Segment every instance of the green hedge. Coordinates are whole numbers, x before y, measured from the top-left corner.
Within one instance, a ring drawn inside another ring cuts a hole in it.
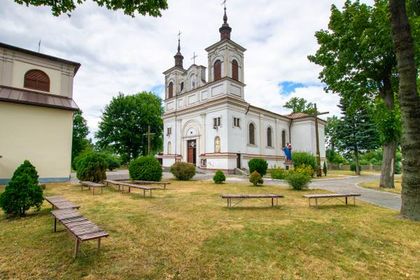
[[[177,162],[171,166],[170,171],[178,180],[188,180],[192,179],[195,174],[196,170],[195,166],[192,164],[184,162]]]
[[[158,160],[152,156],[146,156],[144,157],[140,157],[132,161],[129,165],[129,172],[130,178],[134,180],[155,181],[160,181],[162,177],[162,168]]]

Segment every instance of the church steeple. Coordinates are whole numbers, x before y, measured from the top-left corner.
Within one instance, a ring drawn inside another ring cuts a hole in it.
[[[232,30],[232,29],[227,22],[228,18],[226,12],[226,5],[224,1],[225,6],[224,7],[223,25],[219,28],[219,31],[221,36],[221,40],[230,39],[230,34]]]
[[[180,51],[181,51],[180,42],[180,38],[181,32],[179,32],[178,35],[178,43],[177,52],[175,56],[174,55],[175,61],[175,66],[179,66],[179,67],[183,68],[183,58],[184,58]]]

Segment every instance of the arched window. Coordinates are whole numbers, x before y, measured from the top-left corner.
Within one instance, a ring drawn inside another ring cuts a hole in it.
[[[269,127],[267,129],[267,145],[268,147],[272,147],[272,129],[273,128]]]
[[[237,80],[239,80],[238,75],[238,62],[235,60],[233,60],[232,63],[232,79]]]
[[[193,75],[189,78],[191,79],[191,90],[196,88],[196,77],[197,76]]]
[[[171,81],[168,86],[168,98],[172,98],[173,96],[173,84]]]
[[[250,123],[249,126],[249,144],[255,145],[255,125],[252,123]]]
[[[40,70],[30,70],[25,74],[24,79],[24,87],[27,88],[32,89],[49,92],[50,90],[50,80],[47,74]]]
[[[216,136],[214,141],[215,149],[215,153],[219,153],[221,152],[221,148],[220,137],[218,136]]]
[[[286,131],[284,130],[282,130],[282,137],[281,135],[282,139],[282,147],[285,147],[286,145]]]
[[[169,141],[167,145],[167,154],[172,154],[172,145],[170,141]]]
[[[213,68],[214,74],[214,81],[221,79],[221,64],[222,64],[220,60],[216,60],[214,64],[214,70]]]

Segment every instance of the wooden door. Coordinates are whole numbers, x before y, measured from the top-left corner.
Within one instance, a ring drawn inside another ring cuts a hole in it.
[[[187,143],[187,159],[188,163],[196,164],[196,140],[188,140]]]

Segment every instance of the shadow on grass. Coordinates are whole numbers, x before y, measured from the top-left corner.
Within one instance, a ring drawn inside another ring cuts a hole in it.
[[[285,209],[285,207],[281,205],[276,205],[278,206],[234,206],[230,207],[224,206],[224,209],[227,211],[232,211],[247,210],[245,211],[254,210],[272,210],[274,209],[281,210]]]
[[[328,209],[337,209],[344,208],[357,209],[361,206],[357,205],[349,204],[348,205],[342,204],[327,204],[323,205],[317,205],[319,206],[312,205],[308,208],[317,210]]]

